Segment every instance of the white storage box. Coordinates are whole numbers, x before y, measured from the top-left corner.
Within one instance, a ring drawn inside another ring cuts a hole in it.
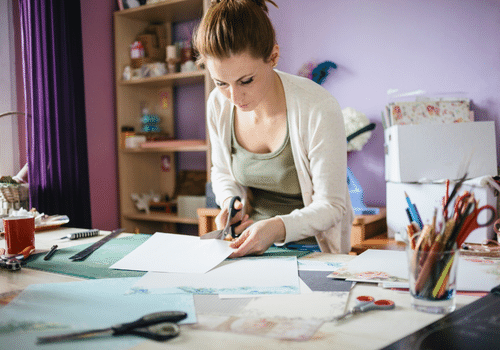
[[[435,207],[438,211],[437,221],[442,222],[442,199],[446,193],[446,185],[430,183],[428,184],[415,184],[387,182],[386,187],[387,192],[386,205],[388,237],[394,238],[396,233],[406,236],[406,228],[409,223],[409,220],[405,210],[408,206],[405,196],[406,191],[412,203],[416,206],[424,224],[431,224]],[[488,204],[497,209],[497,200],[492,189],[488,187],[478,187],[466,184],[463,184],[458,193],[460,195],[466,191],[473,192],[475,197],[478,201],[480,206]],[[466,241],[468,243],[481,243],[487,239],[492,239],[496,240],[496,235],[493,229],[492,225],[477,229],[470,234]],[[479,222],[486,222],[488,218],[485,210],[479,216]],[[453,205],[450,204],[448,208],[448,214],[450,217],[453,213]],[[449,193],[451,193],[454,184],[450,183]]]
[[[457,179],[463,177],[463,171],[469,159],[468,178],[474,178],[487,175],[497,175],[497,167],[495,127],[493,120],[483,122],[469,122],[445,124],[396,125],[386,129],[384,133],[385,141],[385,180],[393,182],[425,182],[443,179]]]
[[[177,196],[177,211],[179,217],[188,218],[198,219],[197,210],[198,208],[202,208],[206,207],[206,196]]]

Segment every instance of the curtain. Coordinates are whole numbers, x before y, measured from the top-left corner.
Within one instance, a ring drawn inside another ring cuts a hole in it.
[[[27,153],[29,169],[30,206],[48,215],[60,214],[69,216],[71,227],[91,228],[90,203],[86,129],[80,4],[80,0],[18,0],[20,11],[23,59],[23,70],[25,89],[25,110],[27,117],[26,129],[27,141]]]

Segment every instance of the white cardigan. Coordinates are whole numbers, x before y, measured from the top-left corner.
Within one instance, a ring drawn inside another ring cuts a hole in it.
[[[348,253],[351,247],[350,240],[352,222],[354,217],[347,185],[347,145],[344,122],[341,110],[337,101],[327,90],[311,80],[282,72],[276,70],[282,82],[285,93],[289,131],[294,162],[296,167],[305,208],[293,210],[290,214],[279,216],[284,223],[286,231],[285,243],[300,240],[314,235],[322,252],[333,253]],[[230,120],[234,105],[215,88],[208,99],[207,122],[210,138],[212,159],[211,180],[217,203],[221,205],[223,200],[231,196],[238,195],[245,199],[246,189],[235,181],[231,165],[231,133]]]

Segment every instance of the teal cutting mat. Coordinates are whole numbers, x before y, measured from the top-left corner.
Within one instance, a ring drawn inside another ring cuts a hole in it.
[[[152,236],[144,234],[137,234],[131,236],[112,239],[91,254],[88,258],[83,261],[73,261],[68,258],[93,244],[92,243],[69,247],[69,248],[58,249],[51,259],[46,261],[42,258],[47,254],[44,253],[31,256],[27,261],[25,267],[56,273],[91,279],[104,278],[131,277],[143,276],[146,272],[109,269],[109,267],[139,246]]]
[[[136,234],[131,236],[112,239],[103,245],[83,261],[73,261],[68,258],[91,245],[94,243],[85,244],[62,249],[58,249],[51,259],[46,261],[42,259],[47,253],[37,254],[29,257],[26,263],[25,267],[56,273],[85,278],[94,279],[101,278],[136,277],[144,275],[146,272],[109,269],[109,267],[139,246],[152,236],[145,234]],[[262,256],[295,256],[299,258],[310,253],[307,251],[291,250],[272,246]]]
[[[282,248],[274,246],[272,246],[262,255],[265,256],[295,256],[298,258],[302,257],[311,253],[311,251],[303,251],[299,250]]]

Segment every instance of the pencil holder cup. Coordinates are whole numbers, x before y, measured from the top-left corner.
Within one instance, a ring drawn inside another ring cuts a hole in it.
[[[430,313],[443,314],[454,311],[456,306],[455,300],[456,292],[456,280],[459,256],[459,250],[455,247],[449,250],[415,250],[407,245],[407,252],[409,271],[409,286],[411,297],[411,305],[416,310]]]

